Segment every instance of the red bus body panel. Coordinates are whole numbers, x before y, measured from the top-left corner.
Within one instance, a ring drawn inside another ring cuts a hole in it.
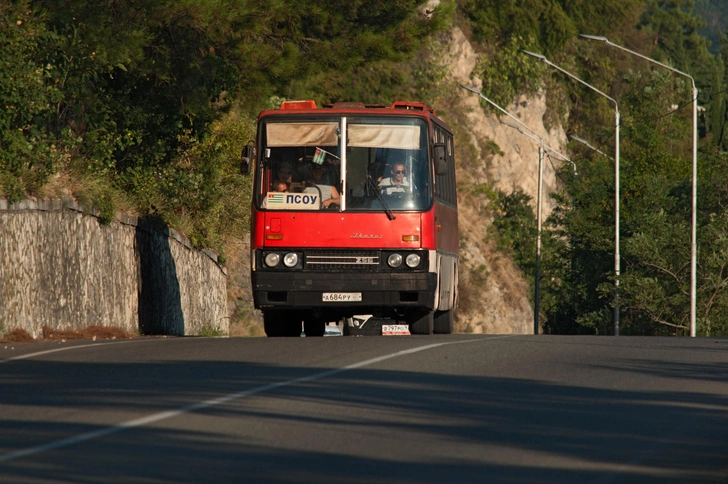
[[[436,235],[436,244],[433,244],[433,248],[454,254],[459,252],[458,214],[456,209],[436,202],[434,213],[435,213],[434,222],[435,226],[433,231]]]
[[[389,220],[385,213],[297,212],[280,212],[268,211],[256,213],[255,218],[258,222],[256,233],[260,239],[253,245],[259,247],[299,247],[303,248],[318,247],[355,248],[434,248],[434,230],[431,222],[426,222],[432,219],[431,213],[397,213],[395,220]],[[266,240],[265,236],[271,234],[282,235],[280,240]],[[417,236],[419,241],[403,241],[403,236]]]

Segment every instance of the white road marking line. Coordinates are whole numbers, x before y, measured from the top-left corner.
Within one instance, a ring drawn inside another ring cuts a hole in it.
[[[0,364],[12,361],[25,359],[46,354],[83,348],[98,346],[118,344],[138,342],[155,341],[159,341],[159,339],[134,339],[130,340],[117,341],[109,342],[105,342],[82,345],[71,346],[49,350],[26,354],[0,360]]]
[[[281,382],[265,385],[200,402],[176,409],[152,414],[145,417],[124,422],[97,430],[41,445],[18,450],[0,456],[0,463],[7,462],[51,450],[58,449],[105,436],[129,429],[146,425],[200,410],[220,405],[230,401],[262,393],[274,389],[329,377],[337,374],[371,365],[390,359],[452,344],[459,344],[504,338],[509,336],[497,336],[493,337],[431,344],[413,348],[366,360],[339,368],[328,370],[311,375]]]

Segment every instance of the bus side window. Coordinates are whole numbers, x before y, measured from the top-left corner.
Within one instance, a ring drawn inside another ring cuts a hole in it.
[[[448,173],[447,175],[450,195],[448,201],[456,206],[457,202],[457,193],[455,175],[454,153],[452,136],[446,134],[446,140],[447,150],[446,157],[448,168]]]
[[[456,205],[457,201],[455,174],[454,153],[452,136],[439,127],[435,127],[435,140],[439,143],[445,143],[446,147],[446,155],[447,173],[444,175],[436,175],[435,196],[444,202]]]

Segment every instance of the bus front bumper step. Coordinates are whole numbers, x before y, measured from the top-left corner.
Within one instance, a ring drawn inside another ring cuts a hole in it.
[[[288,273],[254,273],[252,279],[253,296],[256,308],[268,308],[277,307],[284,308],[369,307],[412,307],[432,309],[436,287],[436,273],[387,274],[374,274]],[[342,295],[344,300],[325,300],[324,293],[337,295]]]

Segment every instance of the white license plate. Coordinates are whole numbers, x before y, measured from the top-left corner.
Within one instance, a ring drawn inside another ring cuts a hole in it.
[[[382,335],[410,335],[409,326],[405,324],[396,324],[388,325],[384,324],[386,325],[382,325]]]
[[[341,293],[338,292],[334,293],[322,293],[322,302],[358,302],[362,301],[362,293]]]

